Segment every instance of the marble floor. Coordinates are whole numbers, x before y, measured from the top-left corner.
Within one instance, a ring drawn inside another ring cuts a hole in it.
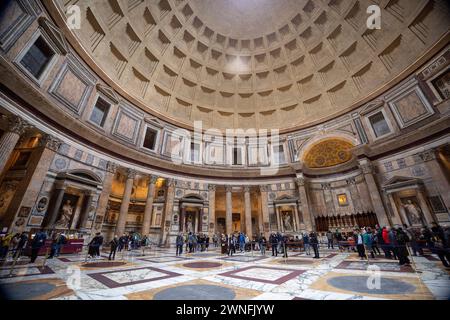
[[[41,256],[34,264],[28,264],[28,257],[22,257],[13,268],[11,261],[0,262],[0,287],[9,299],[29,300],[44,300],[48,299],[67,300],[236,300],[293,300],[304,299],[327,300],[368,299],[429,300],[434,299],[445,300],[450,299],[450,273],[435,256],[414,257],[412,266],[399,266],[396,261],[387,260],[380,256],[367,262],[359,260],[355,253],[341,253],[334,250],[321,249],[321,259],[315,259],[301,252],[289,252],[289,258],[272,257],[268,251],[265,257],[256,252],[250,253],[239,253],[230,257],[221,255],[218,249],[212,249],[203,253],[187,254],[177,257],[174,249],[155,248],[150,250],[123,251],[117,254],[115,261],[108,261],[106,252],[102,252],[102,256],[94,260],[86,260],[85,254],[65,255],[45,261]]]

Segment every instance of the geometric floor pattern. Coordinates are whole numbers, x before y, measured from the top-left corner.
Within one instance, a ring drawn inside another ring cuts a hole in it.
[[[272,257],[270,252],[263,256],[256,252],[250,253],[238,253],[230,257],[220,254],[219,250],[213,248],[204,253],[186,254],[176,257],[174,248],[168,249],[157,248],[144,252],[140,250],[118,253],[115,261],[108,261],[106,251],[100,259],[86,261],[85,254],[62,255],[58,258],[45,261],[42,257],[38,258],[35,264],[28,264],[28,257],[22,257],[13,268],[10,261],[0,263],[0,289],[10,299],[25,300],[53,299],[60,300],[249,300],[293,300],[312,299],[316,300],[379,299],[409,300],[420,299],[450,299],[450,274],[436,256],[412,257],[413,263],[411,267],[400,267],[397,261],[387,260],[380,256],[363,262],[352,252],[322,249],[320,259],[315,259],[301,252],[290,252],[288,258]]]

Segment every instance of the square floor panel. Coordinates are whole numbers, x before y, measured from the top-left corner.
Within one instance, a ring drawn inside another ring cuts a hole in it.
[[[150,267],[146,267],[144,268],[140,268],[124,270],[104,272],[89,274],[89,276],[110,288],[114,288],[149,282],[165,279],[172,278],[180,275],[180,274],[156,268]]]
[[[278,285],[283,283],[296,277],[306,271],[302,270],[284,269],[268,267],[252,266],[248,267],[220,274],[220,275],[239,279],[259,282]]]

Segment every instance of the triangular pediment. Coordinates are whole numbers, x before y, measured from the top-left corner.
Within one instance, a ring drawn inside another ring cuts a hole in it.
[[[399,186],[400,185],[417,185],[422,184],[422,181],[419,179],[411,177],[395,176],[385,182],[383,185],[384,188],[395,187]]]
[[[67,43],[65,37],[59,28],[53,24],[50,20],[44,17],[40,17],[38,20],[40,26],[44,29],[48,36],[49,36],[56,46],[58,50],[62,55],[66,55],[69,51],[69,48]]]
[[[118,104],[119,102],[119,98],[113,89],[107,86],[101,84],[97,84],[96,86],[97,90],[103,94],[108,98],[115,104]]]

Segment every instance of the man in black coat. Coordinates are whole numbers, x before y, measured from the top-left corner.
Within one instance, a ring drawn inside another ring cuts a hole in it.
[[[92,257],[99,257],[100,255],[100,247],[103,243],[103,237],[100,233],[96,233],[96,235],[91,241],[89,244],[89,255]]]
[[[269,240],[271,244],[272,250],[272,256],[278,256],[278,238],[273,232],[270,236]]]
[[[32,242],[31,249],[31,263],[34,263],[37,258],[39,252],[43,245],[44,247],[45,243],[45,242],[47,238],[47,234],[41,229],[34,237]]]
[[[312,232],[309,237],[310,239],[310,243],[313,248],[315,256],[313,258],[317,259],[321,257],[319,255],[319,251],[318,247],[319,243],[317,236],[318,235],[314,232]]]

